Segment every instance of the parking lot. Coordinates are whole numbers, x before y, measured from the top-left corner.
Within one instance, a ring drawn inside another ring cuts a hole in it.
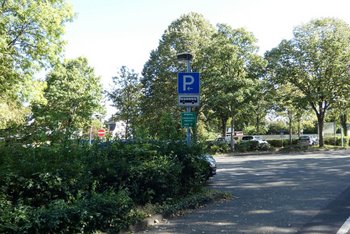
[[[232,193],[233,199],[223,203],[215,203],[184,216],[170,220],[147,231],[147,233],[283,233],[336,233],[350,215],[350,204],[345,204],[350,193],[350,151],[334,151],[298,154],[247,156],[226,156],[216,157],[218,164],[217,175],[208,182],[211,188]]]

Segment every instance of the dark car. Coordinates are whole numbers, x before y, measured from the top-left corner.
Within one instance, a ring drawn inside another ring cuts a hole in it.
[[[216,161],[210,154],[206,154],[201,157],[204,159],[207,163],[208,161],[209,169],[209,177],[211,177],[215,175],[216,173],[217,166]]]

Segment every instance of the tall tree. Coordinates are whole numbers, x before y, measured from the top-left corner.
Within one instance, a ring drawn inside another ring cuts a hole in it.
[[[8,107],[0,110],[0,117],[4,115],[4,111],[10,111],[10,115],[14,115],[18,118],[11,119],[1,118],[0,123],[0,128],[6,128],[12,122],[19,123],[23,118],[24,113],[28,113],[28,108],[23,107],[22,102],[30,103],[37,98],[29,91],[35,89],[39,85],[38,81],[33,80],[33,74],[43,68],[48,68],[51,64],[56,63],[64,47],[64,41],[62,36],[64,32],[65,24],[72,20],[73,14],[71,6],[64,0],[52,0],[48,1],[40,0],[20,0],[16,1],[10,0],[0,0],[0,105]]]
[[[274,109],[279,112],[284,116],[288,118],[288,123],[289,141],[292,145],[293,127],[298,122],[298,135],[300,135],[301,125],[300,127],[302,117],[308,108],[308,104],[303,97],[304,96],[299,89],[289,83],[287,83],[278,87],[275,93],[276,97],[275,98],[275,104]]]
[[[76,59],[67,60],[62,64],[56,66],[53,71],[48,74],[47,79],[47,86],[44,90],[44,97],[48,100],[46,104],[37,105],[33,107],[33,112],[35,132],[49,138],[52,141],[60,141],[69,139],[82,128],[86,128],[90,125],[93,114],[104,112],[101,106],[102,92],[102,86],[100,81],[100,77],[96,76],[93,69],[89,66],[86,58],[81,57]]]
[[[125,122],[125,137],[126,139],[130,138],[133,134],[132,133],[137,123],[140,112],[141,85],[139,76],[133,70],[129,70],[126,66],[122,66],[119,73],[116,77],[113,77],[113,81],[114,85],[113,89],[107,92],[109,99],[113,102],[113,106],[117,108],[116,118]]]
[[[171,23],[165,31],[161,39],[157,48],[151,52],[150,57],[144,66],[142,82],[144,94],[142,100],[142,112],[145,119],[147,119],[147,125],[152,136],[159,137],[161,128],[154,127],[164,119],[168,119],[169,112],[174,120],[180,120],[180,110],[177,105],[177,72],[185,69],[177,60],[177,54],[183,52],[190,52],[193,56],[192,71],[200,71],[203,69],[201,61],[202,61],[201,50],[209,43],[211,36],[216,30],[202,15],[195,13],[191,13],[183,16]],[[172,128],[169,132],[173,132],[174,126],[168,126]],[[180,131],[180,123],[176,127]]]
[[[211,43],[208,47],[205,53],[206,57],[205,63],[206,69],[202,75],[206,77],[202,82],[204,97],[204,102],[206,102],[206,107],[212,110],[221,121],[222,127],[222,136],[226,137],[226,124],[228,119],[231,118],[231,132],[233,135],[234,129],[234,122],[238,114],[243,110],[244,106],[248,104],[252,97],[251,93],[258,82],[255,82],[262,73],[265,63],[263,59],[256,54],[257,48],[255,44],[256,40],[252,34],[243,29],[232,29],[229,25],[219,24],[218,31],[212,38]],[[233,148],[233,137],[231,134],[231,145]]]
[[[273,103],[274,98],[274,94],[271,90],[273,89],[270,84],[270,83],[263,79],[255,80],[255,89],[252,89],[251,94],[251,101],[244,106],[246,107],[243,111],[243,118],[245,123],[255,126],[255,134],[264,134],[268,130],[264,127],[265,125],[265,119],[268,112],[273,108],[274,102]]]
[[[329,108],[341,99],[348,99],[347,95],[350,87],[350,75],[348,70],[350,58],[350,28],[348,24],[341,20],[332,18],[324,18],[314,20],[307,24],[294,28],[294,38],[288,41],[283,40],[278,47],[268,52],[267,56],[274,71],[276,84],[290,83],[299,89],[304,96],[304,100],[309,104],[316,114],[318,121],[320,147],[324,147],[323,134],[323,127],[326,113]]]

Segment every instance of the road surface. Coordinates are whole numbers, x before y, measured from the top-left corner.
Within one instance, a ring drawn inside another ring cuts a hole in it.
[[[232,193],[233,199],[225,202],[212,204],[186,215],[163,222],[143,232],[144,233],[178,233],[247,233],[251,234],[266,233],[314,233],[327,234],[332,233],[336,234],[350,215],[350,150],[335,151],[312,153],[298,153],[279,155],[241,156],[227,157],[222,156],[216,158],[218,165],[217,175],[208,182],[211,188]]]

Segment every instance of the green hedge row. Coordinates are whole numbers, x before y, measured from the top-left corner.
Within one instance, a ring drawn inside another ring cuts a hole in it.
[[[342,141],[341,137],[337,137],[339,136],[335,137],[328,137],[324,138],[324,143],[327,145],[331,145],[340,146],[342,145]],[[349,136],[343,137],[343,142],[344,146],[350,146],[350,138]]]
[[[73,144],[69,147],[51,146],[34,147],[18,145],[0,146],[0,233],[89,233],[97,231],[110,232],[114,233],[126,228],[141,218],[135,211],[135,207],[148,203],[158,203],[190,193],[202,187],[208,175],[208,164],[198,157],[203,153],[198,145],[190,148],[182,144],[166,142],[143,143],[131,142],[115,142],[113,143],[97,143],[91,146],[85,143]]]
[[[280,147],[289,146],[290,144],[290,143],[289,139],[283,139],[283,141],[279,139],[277,140],[268,140],[268,143],[273,147]],[[292,145],[297,145],[299,141],[298,139],[292,139]]]
[[[238,142],[240,143],[236,144],[235,149],[237,152],[241,152],[258,151],[267,151],[271,149],[271,146],[268,144],[263,144],[256,141],[249,141],[245,142]]]

